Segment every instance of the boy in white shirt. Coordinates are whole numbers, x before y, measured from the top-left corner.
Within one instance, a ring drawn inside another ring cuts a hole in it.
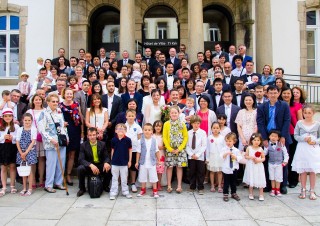
[[[136,180],[136,174],[138,170],[135,167],[137,150],[139,145],[139,140],[141,137],[142,132],[142,128],[135,122],[136,116],[136,112],[133,110],[127,110],[126,113],[126,118],[127,120],[125,124],[127,128],[126,136],[130,138],[132,142],[132,158],[131,167],[129,168],[131,180],[131,189],[133,193],[137,193],[137,189],[135,184]]]
[[[224,181],[223,194],[223,200],[227,202],[229,199],[228,195],[229,193],[229,187],[231,187],[231,197],[237,201],[241,200],[240,199],[236,192],[237,172],[239,168],[239,162],[242,158],[242,156],[240,150],[235,147],[234,146],[234,145],[237,141],[237,137],[235,133],[231,132],[225,136],[226,146],[226,147],[222,149],[220,154],[224,161],[223,164],[222,169]]]
[[[188,156],[189,175],[190,179],[190,191],[193,192],[197,188],[200,196],[204,194],[204,186],[205,168],[204,153],[207,147],[207,136],[205,131],[200,128],[201,118],[197,115],[193,115],[190,119],[190,123],[192,126],[194,128],[188,131],[188,141],[186,149]]]
[[[150,123],[146,123],[143,127],[143,135],[140,140],[139,144],[140,148],[138,149],[137,154],[135,166],[138,169],[140,165],[139,174],[139,181],[141,184],[141,192],[136,196],[140,197],[146,194],[146,185],[149,177],[149,182],[152,183],[153,191],[153,197],[158,199],[159,195],[158,193],[157,186],[158,178],[156,168],[156,164],[160,162],[160,153],[158,147],[157,140],[152,136],[153,132],[153,127]]]

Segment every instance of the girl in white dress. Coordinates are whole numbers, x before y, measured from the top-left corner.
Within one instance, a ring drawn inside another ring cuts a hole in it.
[[[206,155],[206,158],[207,168],[210,172],[211,192],[216,192],[215,188],[214,183],[215,174],[217,174],[218,182],[218,192],[222,194],[223,190],[221,185],[222,179],[222,170],[223,160],[220,155],[220,151],[225,145],[224,137],[220,133],[220,127],[218,122],[214,122],[211,127],[212,133],[213,134],[208,136]]]
[[[156,140],[158,145],[158,149],[160,153],[160,160],[158,165],[157,166],[158,181],[158,185],[157,187],[158,191],[162,191],[162,186],[166,186],[166,178],[165,159],[165,149],[163,141],[162,131],[163,127],[163,122],[160,120],[158,120],[153,123],[153,136]]]
[[[266,181],[263,162],[265,161],[265,157],[263,149],[261,147],[262,143],[262,139],[261,134],[257,133],[253,133],[251,137],[249,142],[249,146],[247,147],[245,157],[247,160],[246,166],[243,179],[243,183],[249,185],[249,199],[252,200],[254,199],[253,190],[254,186],[255,187],[259,188],[259,201],[264,201],[263,190],[264,187],[266,187]]]
[[[221,134],[224,138],[228,133],[232,132],[231,131],[229,127],[227,127],[227,115],[225,114],[218,114],[217,116],[217,120],[220,126],[220,136]]]
[[[297,122],[294,132],[294,137],[298,142],[295,154],[293,158],[292,167],[292,171],[295,171],[300,174],[301,187],[301,193],[298,198],[303,199],[306,197],[306,189],[307,173],[309,173],[310,185],[310,193],[309,200],[315,200],[316,198],[315,192],[314,192],[316,180],[316,173],[320,173],[320,149],[319,145],[320,141],[320,123],[313,120],[314,111],[311,106],[307,105],[303,107],[303,113],[304,119]]]

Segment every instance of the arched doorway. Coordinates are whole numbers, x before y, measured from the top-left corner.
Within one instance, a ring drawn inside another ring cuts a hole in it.
[[[214,42],[220,42],[224,51],[228,51],[229,46],[234,43],[233,18],[229,10],[222,6],[218,5],[211,5],[204,8],[203,13],[203,21],[204,41],[204,45],[205,49],[209,49],[214,50]]]
[[[180,32],[177,14],[176,14],[174,10],[167,6],[163,5],[158,5],[151,8],[145,13],[143,21],[142,30],[142,48],[151,48],[153,53],[154,53],[156,49],[160,49],[162,52],[167,53],[172,46],[178,49],[179,45]]]
[[[102,6],[95,11],[92,15],[90,19],[89,35],[88,40],[88,49],[93,55],[97,55],[100,48],[104,47],[108,53],[110,50],[114,50],[119,53],[119,49],[120,21],[120,12],[116,8],[109,6]]]

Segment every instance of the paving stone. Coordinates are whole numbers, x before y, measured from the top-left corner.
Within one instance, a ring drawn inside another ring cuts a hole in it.
[[[152,221],[156,219],[156,200],[154,199],[137,199],[139,198],[128,199],[118,198],[118,199],[114,201],[116,202],[114,206],[109,219],[112,221],[122,221],[120,220],[129,221],[127,220],[132,221],[138,220],[145,221]]]
[[[201,211],[197,209],[158,209],[157,212],[157,225],[162,225],[179,226],[183,225],[184,226],[192,225],[192,226],[196,225],[199,226],[206,225],[206,224],[202,215]]]
[[[249,219],[250,217],[246,211],[244,209],[238,202],[232,199],[231,198],[229,202],[224,202],[222,198],[213,198],[209,199],[198,199],[197,201],[199,205],[203,215],[206,221],[215,220],[232,220]]]
[[[197,203],[196,199],[192,193],[184,193],[186,194],[176,195],[165,195],[157,200],[157,208],[160,209],[177,209],[181,208],[186,209],[186,208],[197,209],[199,208]]]
[[[40,192],[35,192],[30,196],[26,197],[19,194],[7,194],[3,197],[1,197],[0,206],[1,207],[6,207],[6,206],[10,207],[14,206],[15,207],[21,207],[25,208],[31,205],[37,200],[43,196],[44,194]]]
[[[227,221],[207,221],[207,226],[219,226],[223,225],[224,226],[257,226],[258,224],[253,220],[229,220]]]
[[[140,225],[147,226],[155,226],[157,225],[156,221],[108,221],[107,224],[107,226],[122,226],[126,225],[135,226],[142,226]]]
[[[85,194],[77,199],[76,200],[72,206],[74,208],[106,208],[110,209],[114,207],[115,202],[111,200],[109,200],[109,196],[102,196],[99,198],[97,198],[91,199],[87,192]]]
[[[263,219],[267,218],[271,216],[275,218],[280,217],[294,217],[298,216],[298,214],[286,206],[284,205],[271,205],[273,206],[265,205],[261,205],[259,208],[255,207],[244,207],[247,212],[255,219]]]
[[[20,213],[25,209],[21,207],[0,207],[0,225],[4,225],[13,219]],[[1,200],[2,202],[2,197]]]
[[[14,219],[8,223],[7,226],[22,226],[20,225],[27,226],[35,226],[40,225],[51,226],[55,226],[58,222],[58,220],[47,220],[29,219]]]
[[[276,217],[274,218],[265,218],[262,220],[257,220],[258,224],[262,226],[269,226],[277,224],[278,225],[296,226],[301,226],[301,225],[305,226],[307,225],[311,225],[311,224],[301,217]]]
[[[23,211],[17,218],[22,219],[60,219],[71,206],[74,202],[74,200],[70,198],[43,198],[38,200],[32,205]]]
[[[308,222],[313,223],[320,223],[320,216],[318,215],[314,215],[316,216],[304,216],[304,217]]]
[[[110,209],[98,208],[70,208],[61,219],[58,224],[60,226],[67,225],[88,226],[86,225],[102,226],[106,225],[108,217],[109,217],[111,211]]]

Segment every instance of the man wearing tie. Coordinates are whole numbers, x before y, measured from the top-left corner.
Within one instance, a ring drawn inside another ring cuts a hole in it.
[[[106,51],[104,47],[101,47],[99,51],[100,61],[101,67],[102,65],[102,63],[107,60],[106,53]]]
[[[124,66],[128,64],[129,64],[133,65],[135,62],[133,60],[129,59],[129,54],[127,50],[124,50],[122,53],[122,55],[123,59],[119,60],[118,61],[118,71],[120,71],[123,65]]]
[[[176,57],[176,49],[174,48],[170,48],[169,53],[170,57],[171,58],[167,59],[166,63],[168,64],[168,62],[171,62],[173,64],[174,68],[173,74],[175,74],[177,70],[181,68],[180,60]]]
[[[261,75],[257,73],[254,73],[253,68],[254,70],[254,62],[250,60],[248,60],[245,66],[246,74],[243,75],[239,78],[242,78],[245,84],[246,83],[251,83],[249,84],[244,86],[243,89],[254,89],[256,86],[261,84]],[[252,83],[250,82],[252,82],[251,77],[252,79],[252,75],[257,75],[259,79],[259,82],[255,83]]]
[[[184,104],[180,103],[179,102],[179,91],[177,89],[173,88],[170,92],[170,100],[172,101],[167,104],[170,106],[176,105],[181,109],[182,109],[186,106]]]
[[[233,93],[233,97],[232,102],[233,104],[239,106],[237,107],[241,107],[241,104],[243,100],[245,92],[242,91],[244,84],[243,80],[241,78],[237,78],[236,82],[235,83],[235,91]]]
[[[174,78],[177,78],[177,76],[173,74],[174,70],[174,64],[169,61],[166,65],[166,73],[158,78],[162,78],[166,81],[168,90],[171,90],[173,88],[173,84]]]
[[[150,48],[146,48],[145,50],[145,54],[143,58],[143,60],[145,60],[149,66],[149,70],[152,72],[154,71],[154,67],[156,63],[157,64],[156,60],[153,58],[152,57],[152,52]]]
[[[100,68],[100,64],[101,66],[100,61],[100,60],[98,56],[96,56],[93,58],[93,62],[95,70],[96,75],[98,76],[98,72]]]
[[[79,91],[75,93],[74,100],[80,104],[81,112],[84,119],[85,119],[87,109],[88,97],[88,93],[90,86],[90,82],[88,80],[84,80],[82,84],[82,90]]]
[[[255,91],[254,93],[256,97],[256,99],[257,107],[264,103],[264,102],[269,101],[264,97],[264,93],[263,86],[259,85],[255,87]]]

